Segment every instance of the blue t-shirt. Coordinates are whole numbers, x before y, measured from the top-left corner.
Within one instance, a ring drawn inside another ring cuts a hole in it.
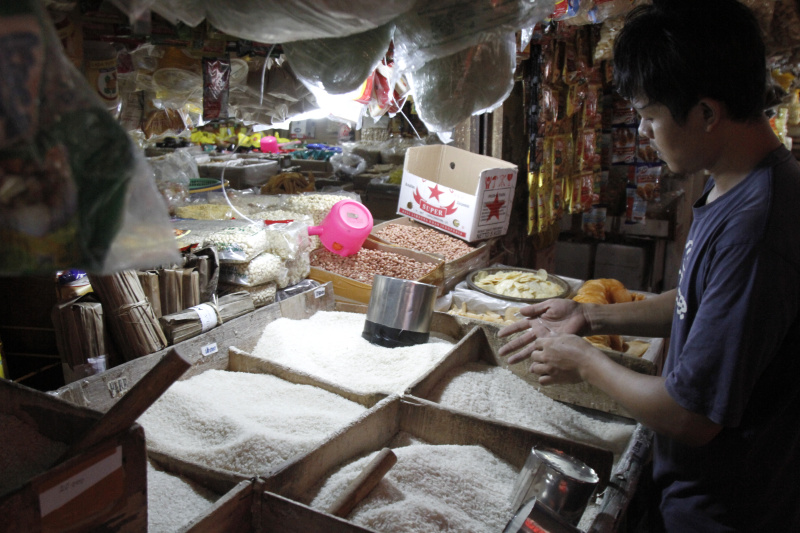
[[[723,429],[707,446],[689,447],[657,434],[654,449],[654,479],[662,494],[661,509],[668,532],[709,531],[800,531],[800,317],[800,167],[789,151],[781,147],[770,154],[742,182],[707,206],[705,201],[713,181],[693,209],[694,219],[686,243],[681,268],[669,349],[663,373],[669,395],[683,407],[722,425]]]

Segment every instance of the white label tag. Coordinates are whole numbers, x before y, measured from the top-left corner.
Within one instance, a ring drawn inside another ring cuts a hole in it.
[[[319,287],[314,290],[314,294],[315,300],[324,296],[326,291],[324,287]]]
[[[192,309],[198,314],[201,322],[201,329],[203,333],[211,329],[217,325],[217,313],[211,305],[207,304],[201,304],[189,308]]]
[[[84,492],[122,466],[122,447],[118,446],[112,454],[53,487],[43,492],[39,496],[41,515],[43,517],[77,497]]]
[[[208,356],[218,352],[218,348],[216,343],[212,343],[207,345],[206,345],[201,348],[201,353],[203,357]]]

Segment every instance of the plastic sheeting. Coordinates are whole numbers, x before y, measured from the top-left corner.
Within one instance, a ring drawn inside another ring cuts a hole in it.
[[[431,132],[448,131],[472,115],[492,110],[503,102],[513,88],[513,76],[516,65],[516,36],[512,33],[501,39],[478,44],[449,56],[430,61],[411,75],[411,84],[419,117]]]
[[[284,43],[302,40],[341,37],[370,30],[387,23],[412,7],[415,0],[383,0],[379,3],[372,0],[305,0],[301,2],[283,2],[275,0],[240,0],[236,2],[223,2],[215,0],[205,0],[206,18],[219,30],[238,37],[266,43]]]
[[[394,41],[395,59],[401,70],[413,70],[434,59],[451,55],[480,43],[494,40],[523,28],[529,28],[548,17],[554,10],[555,0],[439,0],[435,1],[419,0],[413,9],[398,17]]]
[[[283,49],[295,75],[307,86],[312,86],[324,90],[330,94],[341,94],[357,90],[373,72],[388,50],[394,30],[394,23],[388,23],[371,30],[341,38],[315,39],[285,43]]]

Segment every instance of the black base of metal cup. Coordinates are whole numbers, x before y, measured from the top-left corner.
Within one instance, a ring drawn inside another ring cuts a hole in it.
[[[417,332],[398,329],[365,320],[364,329],[362,333],[362,337],[371,343],[385,347],[392,348],[403,346],[409,346],[427,343],[429,339],[430,332]]]

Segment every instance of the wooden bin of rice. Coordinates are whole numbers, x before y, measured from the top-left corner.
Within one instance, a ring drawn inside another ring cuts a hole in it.
[[[516,425],[557,437],[605,449],[613,453],[615,468],[643,458],[632,456],[637,424],[631,419],[595,410],[575,406],[555,400],[545,393],[547,387],[540,387],[534,380],[526,379],[511,371],[507,365],[499,365],[484,329],[479,327],[471,330],[462,340],[459,350],[451,352],[446,359],[406,391],[407,396],[435,403],[443,407],[484,419]],[[614,515],[619,506],[629,503],[630,493],[623,498],[614,498],[605,507],[602,503],[589,506],[580,525],[587,529],[600,513]]]
[[[193,436],[204,434],[207,426],[214,426],[214,417],[224,418],[222,402],[215,402],[215,398],[209,397],[210,405],[205,404],[203,399],[192,399],[191,393],[196,392],[198,397],[202,397],[202,382],[195,387],[196,380],[202,381],[228,389],[240,386],[242,391],[268,389],[269,385],[258,383],[230,384],[230,378],[246,380],[254,378],[231,365],[228,348],[236,343],[257,340],[266,325],[282,317],[302,319],[312,315],[319,309],[334,309],[332,285],[328,284],[265,307],[221,325],[201,335],[174,346],[193,365],[167,393],[172,396],[175,389],[182,389],[190,395],[179,400],[195,418],[187,427],[186,416],[181,420],[189,436],[184,438],[184,445]],[[155,444],[177,419],[155,422],[153,432],[146,428],[149,414],[168,395],[164,395],[140,419],[148,434],[148,457],[166,471],[179,475],[219,494],[224,494],[239,482],[250,478],[259,472],[243,473],[220,467],[200,457],[185,456]],[[165,355],[167,350],[139,358],[59,389],[56,395],[73,403],[106,411]],[[291,389],[290,384],[273,376],[254,376],[264,382],[272,380],[283,387]],[[225,457],[224,450],[218,450],[218,461]],[[216,374],[224,377],[220,380],[211,379]],[[366,407],[354,406],[357,411],[364,411]],[[237,406],[232,406],[232,412],[238,413]],[[244,398],[243,402],[246,406],[249,400]],[[215,429],[211,428],[212,439]]]
[[[252,354],[231,345],[226,369],[189,370],[186,377],[175,384],[139,418],[148,436],[148,450],[151,458],[170,461],[172,468],[191,475],[198,472],[241,480],[257,476],[267,476],[295,457],[311,452],[329,439],[355,425],[389,394],[401,392],[454,349],[454,339],[435,339],[423,345],[393,349],[372,345],[361,337],[365,316],[360,313],[318,309],[309,316],[280,317],[256,327],[260,336],[242,335],[241,342],[252,350]]]
[[[393,395],[379,402],[369,414],[310,453],[293,460],[264,479],[265,489],[327,515],[332,503],[381,449],[389,446],[397,457],[397,462],[376,486],[345,519],[354,526],[340,531],[402,532],[407,533],[458,530],[478,533],[502,531],[515,510],[511,508],[510,497],[515,480],[533,446],[546,446],[558,448],[592,466],[604,480],[608,480],[613,456],[608,451],[510,425],[472,416],[414,398]]]
[[[415,221],[407,217],[401,217],[375,225],[371,233],[372,237],[381,242],[407,248],[425,253],[440,254],[445,256],[444,273],[444,292],[450,291],[472,270],[489,266],[491,259],[491,249],[498,239],[494,238],[473,244],[468,243],[434,228]]]
[[[369,303],[373,275],[378,274],[421,282],[437,286],[439,295],[444,293],[444,260],[440,257],[384,243],[368,237],[358,254],[346,257],[339,256],[323,248],[318,248],[310,254],[311,266],[308,278],[324,283],[332,282],[337,300],[365,303]]]
[[[76,406],[47,394],[4,380],[0,380],[0,472],[0,512],[4,531],[36,532],[43,531],[80,531],[139,532],[147,530],[147,498],[145,440],[142,427],[136,424],[65,460],[59,460],[71,444],[79,440],[102,415],[98,412]]]
[[[495,365],[507,368],[516,375],[538,387],[541,393],[553,399],[579,406],[589,408],[611,414],[631,418],[630,413],[608,395],[597,388],[587,383],[551,385],[539,388],[537,378],[529,372],[530,362],[526,360],[512,365],[507,365],[507,357],[503,358],[497,355],[498,350],[507,342],[508,338],[498,338],[497,333],[505,324],[462,316],[458,314],[449,313],[459,323],[463,333],[477,326],[483,330],[487,338]],[[622,340],[626,342],[634,341],[647,344],[647,348],[642,356],[636,357],[608,349],[601,350],[612,360],[637,372],[649,375],[655,375],[657,371],[657,362],[661,359],[664,348],[664,339],[622,336]]]
[[[246,372],[269,373],[291,381],[315,386],[368,407],[393,394],[401,394],[410,386],[459,348],[464,334],[452,316],[434,312],[431,321],[429,342],[413,346],[388,348],[371,344],[362,337],[367,305],[336,302],[334,310],[321,310],[304,320],[275,321],[264,328],[260,338],[242,342],[229,348],[231,366]]]

